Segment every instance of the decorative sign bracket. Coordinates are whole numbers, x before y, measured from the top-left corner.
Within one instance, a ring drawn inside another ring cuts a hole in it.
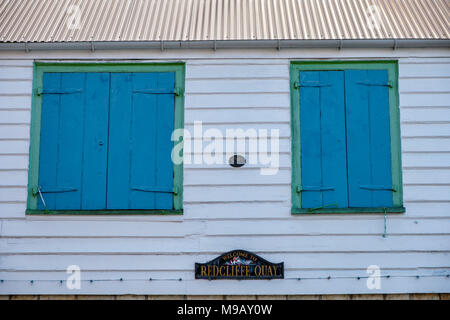
[[[210,280],[225,279],[251,280],[282,279],[284,278],[284,263],[271,263],[255,254],[244,250],[233,250],[222,255],[206,263],[195,263],[195,279],[206,279]]]

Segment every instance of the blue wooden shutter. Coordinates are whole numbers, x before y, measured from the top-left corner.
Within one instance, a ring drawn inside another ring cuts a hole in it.
[[[302,186],[296,190],[302,193],[302,208],[331,207],[348,207],[347,192],[347,179],[346,156],[344,88],[344,73],[340,71],[308,71],[300,73],[300,124],[301,146],[301,176]]]
[[[347,133],[349,207],[392,207],[392,187],[390,140],[389,102],[388,92],[389,88],[387,71],[383,70],[350,70],[345,72],[346,109]]]
[[[175,82],[174,73],[112,73],[111,78],[110,137],[108,161],[108,182],[107,209],[173,209],[173,167],[171,157],[172,144],[171,137],[174,125],[174,104]]]
[[[63,73],[45,73],[43,78],[42,99],[39,180],[39,186],[45,205],[39,195],[38,209],[63,210],[98,209],[105,209],[106,203],[106,171],[108,107],[109,99],[109,74]]]

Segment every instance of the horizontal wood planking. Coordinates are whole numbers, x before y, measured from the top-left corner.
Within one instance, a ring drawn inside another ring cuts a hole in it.
[[[209,129],[217,129],[225,136],[228,129],[230,134],[237,134],[236,130],[241,130],[244,134],[250,129],[251,131],[256,130],[256,134],[261,130],[265,130],[270,138],[271,130],[278,130],[279,137],[290,137],[290,127],[289,122],[280,122],[278,121],[272,122],[268,118],[265,124],[260,122],[242,124],[234,122],[230,123],[210,124],[202,124],[203,132]],[[189,131],[193,136],[194,132],[194,123],[185,123],[185,129]]]
[[[48,220],[40,221],[22,221],[12,220],[3,222],[2,237],[18,237],[22,236],[37,237],[112,237],[163,237],[163,238],[184,236],[203,233],[204,228],[204,224],[195,222],[169,221],[149,221],[145,222],[141,221],[90,221],[87,227],[82,218],[81,221],[53,221],[49,218]]]
[[[0,156],[0,169],[4,170],[7,169],[28,169],[28,156],[27,154],[23,155],[12,155],[6,154]]]
[[[25,202],[27,198],[27,191],[26,186],[20,187],[15,186],[11,187],[5,188],[0,188],[0,203],[3,202]]]
[[[33,60],[29,59],[20,59],[9,58],[5,59],[0,59],[0,66],[3,68],[18,67],[16,66],[25,67],[32,67],[33,65]]]
[[[208,79],[219,79],[217,78],[234,79],[259,78],[259,79],[287,77],[288,79],[288,65],[284,61],[279,64],[274,64],[269,61],[265,63],[263,69],[260,64],[246,64],[244,69],[242,64],[230,64],[226,65],[222,64],[213,64],[206,68],[204,64],[196,64],[190,63],[187,68],[187,80]]]
[[[24,201],[8,202],[0,202],[0,219],[24,219],[26,207],[26,199],[22,200]],[[2,224],[2,220],[0,220],[0,225]],[[1,235],[1,230],[0,232],[0,237]]]
[[[450,165],[450,153],[404,153],[402,156],[402,161],[403,167],[446,167]]]
[[[255,281],[250,287],[247,281],[232,280],[220,282],[220,291],[218,291],[216,282],[211,283],[206,280],[195,280],[191,279],[180,281],[176,278],[171,280],[147,281],[99,281],[92,283],[83,283],[81,292],[77,290],[78,294],[91,295],[103,295],[113,292],[118,295],[127,295],[131,293],[139,295],[219,295],[235,295],[237,291],[242,295],[284,295],[288,294],[299,295],[332,294],[367,294],[374,295],[374,290],[367,288],[366,281],[359,281],[354,276],[350,279],[316,279],[304,281],[299,285],[296,279],[284,281],[264,280]],[[428,288],[434,288],[435,292],[448,292],[448,281],[443,277],[437,277],[421,278],[419,282],[411,276],[393,278],[383,281],[381,289],[375,292],[379,293],[394,294],[411,292],[420,293],[426,293],[430,292]],[[21,282],[6,282],[2,287],[7,293],[20,295],[27,294],[38,295],[43,293],[48,294],[63,294],[70,295],[75,293],[57,281],[35,282],[32,286],[28,280]]]
[[[6,140],[10,139],[11,140],[18,139],[25,140],[29,140],[30,130],[29,132],[30,128],[29,124],[9,125],[0,124],[0,139],[2,140]]]
[[[445,93],[423,92],[418,92],[416,93],[400,93],[400,106],[403,107],[450,107],[450,93]]]
[[[184,213],[182,217],[144,216],[136,216],[132,215],[120,216],[40,216],[26,217],[30,221],[126,221],[173,221],[177,219],[186,220],[211,221],[218,220],[222,221],[229,220],[275,220],[286,219],[292,221],[303,220],[312,218],[329,223],[345,218],[348,219],[359,219],[380,218],[379,214],[372,215],[338,214],[317,214],[293,216],[291,214],[290,204],[283,201],[242,201],[238,202],[184,202]],[[432,201],[426,200],[405,201],[406,214],[400,217],[411,218],[438,219],[443,217],[447,218],[450,217],[450,201]],[[25,219],[24,213],[26,208],[26,201],[0,202],[0,207],[1,217],[5,219],[21,220]]]
[[[440,170],[436,169],[424,170],[405,170],[403,173],[403,183],[407,185],[426,185],[441,184],[445,184],[450,185],[450,168],[447,170]]]
[[[185,197],[186,201],[195,202],[215,202],[219,201],[223,202],[244,201],[288,201],[290,197],[290,185],[264,185],[262,186],[218,186],[196,187],[192,186],[189,188],[185,188]],[[225,193],[227,197],[223,197]]]
[[[160,49],[122,50],[87,50],[33,50],[27,53],[25,50],[15,51],[6,50],[0,53],[0,58],[4,61],[15,60],[11,64],[17,61],[24,60],[28,63],[34,59],[40,61],[45,60],[74,62],[82,60],[95,61],[115,60],[132,61],[136,59],[148,62],[187,61],[191,63],[205,63],[205,60],[212,63],[233,64],[239,63],[244,64],[266,64],[270,62],[277,63],[292,60],[316,60],[320,59],[339,60],[348,60],[357,59],[364,60],[373,59],[378,60],[399,59],[404,63],[421,63],[426,62],[445,63],[449,61],[447,48],[400,48],[396,50],[389,48],[370,49],[348,48],[344,47],[342,51],[335,48],[283,48],[277,52],[273,48],[247,49],[240,48],[223,50],[220,46],[217,51],[211,50],[194,50],[190,49],[168,50],[161,51]]]
[[[357,281],[354,276],[350,279],[334,279],[330,280],[318,279],[303,281],[300,287],[296,279],[285,281],[262,280],[253,282],[250,287],[247,281],[232,280],[220,282],[220,291],[217,290],[217,285],[212,285],[206,280],[189,280],[178,281],[174,280],[148,281],[98,281],[91,284],[86,282],[82,286],[82,291],[78,294],[89,295],[102,295],[112,292],[118,295],[124,294],[151,295],[235,295],[237,291],[242,295],[284,295],[288,294],[299,295],[334,294],[368,294],[373,295],[374,291],[367,288],[365,280]],[[418,293],[426,293],[431,292],[426,288],[434,288],[436,292],[448,292],[448,285],[444,277],[436,277],[424,278],[419,281],[413,282],[411,277],[390,278],[388,282],[382,282],[382,289],[376,293],[396,294],[413,292]],[[43,292],[47,294],[64,294],[69,295],[73,294],[73,290],[69,290],[65,285],[60,285],[59,281],[44,282],[31,284],[28,280],[21,282],[5,282],[3,289],[13,295],[21,295],[25,294],[38,295]]]
[[[9,186],[26,186],[28,182],[28,172],[25,170],[11,170],[7,171],[0,171],[0,187]]]
[[[259,170],[253,170],[237,169],[233,170],[223,169],[214,170],[216,177],[213,181],[211,178],[211,173],[207,170],[192,170],[186,169],[184,173],[184,182],[185,186],[208,185],[236,185],[249,184],[250,181],[252,185],[277,184],[288,184],[290,177],[290,170],[281,170],[275,175],[261,175]]]
[[[180,271],[153,271],[150,273],[146,271],[111,271],[103,272],[84,270],[82,281],[88,282],[91,280],[95,281],[89,285],[94,287],[100,282],[94,282],[99,280],[120,281],[120,277],[126,282],[135,279],[140,279],[149,280],[150,284],[156,285],[156,282],[165,279],[179,282],[180,277],[184,281],[194,280],[194,276],[192,272]],[[322,277],[326,278],[330,275],[330,280],[335,280],[339,278],[346,278],[353,281],[358,280],[357,276],[361,276],[364,287],[367,274],[366,269],[318,269],[314,270],[285,268],[287,272],[287,277],[294,278],[290,280],[297,280],[296,276],[303,280],[313,277]],[[32,271],[12,272],[14,271],[0,271],[0,276],[2,279],[18,281],[28,281],[33,275]],[[60,271],[40,271],[41,279],[46,281],[59,280],[67,280],[68,275],[64,269]],[[391,275],[392,279],[403,276],[414,276],[414,270],[390,268],[384,268],[381,276]],[[445,276],[446,270],[442,268],[429,268],[420,270],[424,276],[443,275]],[[59,287],[59,281],[57,281],[56,287]],[[150,277],[156,281],[152,283]]]
[[[193,109],[186,113],[185,118],[185,123],[194,123],[194,121],[202,121],[203,124],[213,124],[228,123],[232,122],[237,123],[243,123],[274,122],[290,122],[290,109],[288,108],[276,108],[266,109],[262,108],[258,110],[254,110],[250,112],[247,108],[243,109],[236,109],[234,110],[229,108],[225,109],[212,108],[210,109]]]
[[[289,94],[289,84],[288,79],[279,80],[267,79],[253,79],[247,80],[235,79],[231,80],[229,79],[221,80],[223,79],[211,80],[207,79],[205,80],[187,81],[186,88],[186,92],[190,94],[196,94],[219,93],[221,94],[229,92],[234,93],[242,93],[246,94],[253,93],[284,93]]]
[[[5,80],[7,81],[0,81],[0,94],[10,94],[8,95],[17,94],[30,94],[32,90],[32,81],[30,80],[15,80],[11,81]]]
[[[249,108],[256,107],[260,108],[269,107],[271,108],[276,107],[285,107],[289,108],[290,104],[289,92],[281,93],[252,93],[248,94],[238,93],[232,93],[226,94],[222,93],[200,94],[192,94],[186,91],[185,100],[185,104],[186,110],[194,107],[197,108],[216,108],[214,107],[223,108]]]
[[[401,127],[402,137],[450,137],[450,127],[449,123],[424,124],[422,123],[417,124],[415,123],[409,124],[411,123],[403,123]]]
[[[413,185],[404,185],[404,201],[421,201],[425,200],[430,201],[442,201],[449,202],[450,200],[449,196],[450,192],[450,185],[433,185],[429,186]]]

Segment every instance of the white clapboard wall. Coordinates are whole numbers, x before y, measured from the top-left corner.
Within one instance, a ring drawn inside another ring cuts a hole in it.
[[[357,50],[293,50],[240,50],[110,51],[0,52],[0,281],[0,294],[288,294],[450,292],[450,279],[442,276],[450,271],[450,51],[441,49]],[[56,61],[111,61],[137,59],[148,61],[186,61],[185,128],[192,130],[194,121],[203,121],[203,129],[216,128],[225,132],[226,128],[280,129],[280,170],[275,176],[260,175],[259,165],[250,165],[237,169],[224,165],[189,164],[184,167],[184,216],[25,216],[33,62],[45,59]],[[291,190],[289,61],[302,59],[399,59],[402,148],[405,213],[387,215],[387,237],[383,237],[384,215],[343,214],[291,216]],[[194,263],[208,261],[233,248],[252,251],[273,262],[285,262],[285,280],[232,281],[194,280]],[[67,280],[66,268],[70,265],[81,266],[81,290],[69,290],[57,280]],[[381,289],[368,289],[364,278],[369,265],[379,265],[382,275],[391,275],[382,279]]]

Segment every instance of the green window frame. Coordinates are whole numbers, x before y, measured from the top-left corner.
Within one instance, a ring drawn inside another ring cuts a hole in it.
[[[132,214],[136,215],[141,214],[166,215],[179,215],[183,213],[183,163],[179,164],[173,164],[173,172],[174,176],[173,181],[174,188],[177,192],[173,196],[173,210],[62,210],[37,210],[38,196],[35,188],[38,184],[39,178],[39,161],[41,122],[42,96],[38,93],[43,86],[43,77],[44,73],[85,72],[135,73],[142,72],[171,72],[175,73],[175,82],[176,92],[175,97],[174,130],[184,128],[184,100],[185,78],[185,63],[59,63],[35,62],[33,69],[33,84],[31,118],[30,137],[27,208],[26,215],[53,214],[80,215],[128,215]],[[174,141],[174,145],[183,139],[182,135],[178,141]]]
[[[292,205],[291,214],[341,213],[402,213],[406,211],[403,205],[403,192],[402,175],[401,152],[400,118],[398,84],[398,62],[394,60],[380,60],[360,61],[291,61],[290,68],[291,117],[292,178],[291,185]],[[307,209],[302,207],[302,196],[298,186],[302,186],[301,174],[300,113],[300,91],[297,85],[301,71],[331,71],[362,70],[387,70],[388,74],[388,79],[392,85],[392,90],[389,90],[389,113],[390,123],[392,184],[398,187],[395,193],[393,191],[393,206],[388,208],[312,208]]]

